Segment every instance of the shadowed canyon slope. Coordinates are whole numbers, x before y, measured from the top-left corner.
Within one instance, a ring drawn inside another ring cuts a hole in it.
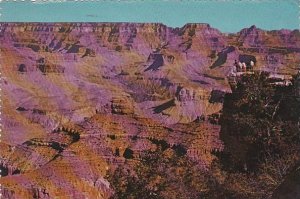
[[[201,169],[206,170],[215,158],[213,152],[223,150],[223,144],[219,137],[218,117],[222,109],[224,93],[231,92],[226,76],[230,72],[235,59],[244,62],[255,61],[254,69],[293,75],[299,70],[300,58],[300,30],[284,30],[264,31],[254,26],[244,29],[237,33],[225,34],[207,24],[187,24],[181,28],[171,28],[158,23],[0,23],[0,29],[2,80],[2,120],[3,128],[0,159],[5,175],[0,181],[3,187],[3,195],[8,198],[52,198],[56,196],[60,198],[108,198],[111,193],[110,185],[104,177],[108,168],[121,164],[134,164],[143,150],[154,150],[161,143],[174,150],[180,150],[189,158],[196,161]]]

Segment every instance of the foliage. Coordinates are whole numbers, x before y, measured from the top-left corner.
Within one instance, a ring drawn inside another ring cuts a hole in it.
[[[205,181],[208,179],[206,174],[200,171],[196,165],[185,157],[177,153],[171,149],[163,150],[160,148],[155,151],[145,151],[141,156],[140,161],[136,162],[133,167],[125,166],[120,166],[110,173],[107,177],[113,187],[115,193],[112,198],[145,198],[149,199],[168,198],[199,198],[208,190]]]
[[[294,88],[292,86],[283,88],[275,87],[268,83],[268,73],[256,73],[253,75],[246,75],[242,77],[233,93],[226,95],[224,101],[223,114],[221,118],[221,123],[222,127],[221,134],[221,139],[224,141],[225,149],[222,155],[223,163],[225,167],[232,170],[247,171],[258,171],[262,164],[267,162],[271,155],[272,159],[276,157],[280,158],[291,151],[296,151],[299,149],[300,135],[299,128],[297,124],[300,116],[300,106],[294,96]]]

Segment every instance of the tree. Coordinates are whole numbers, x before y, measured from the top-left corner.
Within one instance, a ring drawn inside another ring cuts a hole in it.
[[[114,196],[111,198],[145,198],[149,199],[170,198],[180,198],[184,199],[193,198],[199,198],[206,193],[208,188],[207,185],[208,175],[204,172],[199,170],[198,166],[179,153],[177,153],[171,149],[162,150],[160,147],[155,151],[146,151],[141,155],[141,159],[132,167],[128,166],[129,164],[117,167],[114,171],[110,171],[107,177],[114,190]]]
[[[236,88],[232,93],[225,96],[223,110],[223,114],[221,117],[221,138],[224,142],[225,146],[224,152],[222,156],[224,166],[232,170],[247,171],[257,171],[262,163],[266,162],[270,155],[275,157],[279,157],[291,150],[297,150],[299,147],[299,127],[297,127],[297,122],[299,117],[300,107],[293,95],[294,91],[294,87],[277,88],[268,83],[268,73],[256,73],[253,75],[244,75],[238,83]]]

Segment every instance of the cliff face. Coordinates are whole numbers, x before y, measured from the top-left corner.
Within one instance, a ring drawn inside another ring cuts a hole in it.
[[[224,34],[206,24],[187,24],[181,28],[171,28],[161,24],[103,23],[0,23],[1,56],[3,101],[3,129],[1,149],[1,164],[7,176],[1,179],[5,196],[20,198],[37,196],[43,198],[63,197],[84,198],[107,198],[111,192],[108,183],[103,177],[108,168],[138,158],[140,152],[147,149],[155,149],[158,142],[165,141],[169,147],[183,146],[187,156],[198,162],[202,169],[206,169],[214,158],[210,151],[222,150],[223,146],[219,138],[219,127],[216,119],[221,108],[223,94],[230,89],[225,77],[232,67],[234,60],[247,61],[254,59],[256,69],[295,74],[300,61],[300,35],[299,30],[262,31],[254,26],[242,30],[235,34]],[[133,151],[132,158],[124,151]]]

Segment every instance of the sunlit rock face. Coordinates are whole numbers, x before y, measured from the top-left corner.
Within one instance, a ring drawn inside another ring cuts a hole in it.
[[[220,128],[216,119],[222,108],[222,98],[230,89],[226,77],[235,60],[243,62],[255,61],[254,69],[296,74],[300,61],[300,30],[265,31],[253,26],[232,34],[225,34],[207,24],[187,24],[181,28],[173,28],[157,23],[0,23],[0,41],[2,76],[2,121],[3,127],[0,165],[6,176],[0,179],[3,189],[3,195],[7,198],[108,198],[111,193],[110,185],[104,178],[106,171],[111,167],[121,164],[134,163],[143,150],[155,150],[159,141],[165,141],[170,148],[183,147],[186,156],[196,161],[201,169],[207,169],[215,157],[211,152],[223,150],[223,145],[219,138]]]

